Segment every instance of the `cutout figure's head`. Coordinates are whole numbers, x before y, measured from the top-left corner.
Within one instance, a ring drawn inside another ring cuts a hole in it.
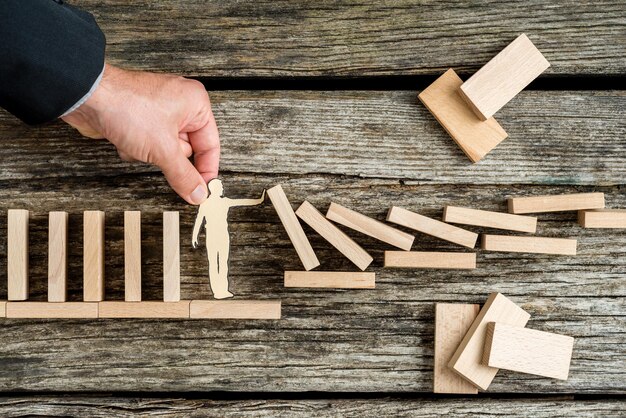
[[[217,178],[211,179],[208,184],[208,190],[210,194],[211,195],[215,195],[220,197],[223,196],[223,185],[220,179]]]

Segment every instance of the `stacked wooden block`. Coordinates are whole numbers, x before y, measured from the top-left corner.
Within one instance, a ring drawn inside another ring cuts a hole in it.
[[[141,248],[141,214],[138,210],[124,212],[125,301],[105,301],[105,213],[101,211],[84,211],[84,237],[83,302],[68,302],[66,297],[67,279],[68,214],[64,212],[50,212],[49,217],[49,249],[48,302],[27,301],[29,297],[28,252],[28,234],[29,212],[25,210],[8,210],[8,301],[0,303],[0,316],[11,318],[187,318],[210,319],[279,319],[281,315],[281,301],[266,300],[252,301],[245,300],[227,301],[201,300],[180,300],[180,267],[179,212],[163,212],[163,301],[142,301]]]

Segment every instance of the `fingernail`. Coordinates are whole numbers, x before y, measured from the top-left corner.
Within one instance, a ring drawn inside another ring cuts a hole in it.
[[[195,190],[191,193],[190,198],[191,202],[194,204],[200,204],[207,198],[208,194],[208,191],[206,187],[207,186],[201,185],[203,184],[197,186]]]

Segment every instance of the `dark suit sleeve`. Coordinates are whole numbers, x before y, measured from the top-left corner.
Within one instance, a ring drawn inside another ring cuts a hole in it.
[[[103,71],[105,52],[105,38],[92,15],[66,4],[61,0],[0,0],[0,106],[4,108],[28,124],[37,124],[47,122],[59,117],[87,94]]]

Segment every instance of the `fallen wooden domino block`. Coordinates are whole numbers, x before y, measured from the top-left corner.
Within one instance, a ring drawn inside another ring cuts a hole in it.
[[[49,212],[49,219],[48,259],[48,302],[65,302],[67,290],[67,254],[68,212]]]
[[[124,244],[125,266],[125,302],[136,302],[141,301],[142,296],[141,269],[141,211],[124,211]]]
[[[605,207],[604,193],[582,193],[578,194],[556,195],[524,197],[514,197],[508,199],[508,209],[510,213],[518,214],[566,211],[574,211],[586,209],[601,209]]]
[[[99,306],[99,318],[189,318],[190,314],[190,300],[172,302],[162,301],[142,301],[138,302],[108,301],[98,302]]]
[[[508,136],[507,134],[495,119],[491,118],[485,121],[479,119],[461,97],[458,92],[463,82],[453,70],[451,68],[419,94],[418,98],[426,107],[472,162],[476,163],[480,160]]]
[[[7,292],[9,301],[16,301],[27,300],[29,295],[29,211],[18,209],[8,209],[7,232]]]
[[[479,234],[421,215],[416,213],[399,207],[394,206],[389,209],[387,216],[387,221],[392,222],[405,227],[457,244],[470,248],[474,248]]]
[[[6,316],[6,306],[7,302],[5,301],[0,301],[0,318],[5,318]]]
[[[597,209],[595,210],[584,210],[578,212],[578,223],[584,228],[626,228],[626,209]]]
[[[328,220],[312,205],[308,201],[304,201],[296,211],[296,215],[300,218],[338,250],[343,254],[362,270],[365,270],[371,263],[373,259],[366,251],[339,229]]]
[[[347,272],[325,271],[284,271],[284,286],[292,288],[325,288],[348,289],[371,289],[375,288],[375,272]]]
[[[499,293],[492,293],[465,335],[449,362],[448,366],[480,389],[487,390],[498,371],[498,368],[486,366],[482,362],[488,322],[500,322],[510,325],[524,327],[531,316],[503,295]]]
[[[167,211],[163,213],[163,300],[166,302],[176,302],[180,301],[180,259],[179,212],[175,211]]]
[[[516,326],[512,326],[497,322],[490,322],[487,326],[486,336],[483,360],[483,364],[493,367],[552,378],[566,380],[568,376],[574,341],[573,337],[540,331]]]
[[[98,302],[26,302],[8,302],[6,305],[6,317],[9,318],[93,318],[98,318]]]
[[[434,370],[433,389],[434,393],[478,394],[478,390],[475,386],[457,374],[448,367],[448,363],[479,312],[479,304],[459,304],[437,303],[435,309],[434,363]]]
[[[423,268],[446,269],[472,269],[476,268],[476,253],[444,252],[423,252],[385,251],[384,258],[384,267],[403,268]]]
[[[549,254],[560,255],[576,255],[577,239],[572,239],[541,237],[513,236],[483,234],[481,248],[488,251]]]
[[[549,67],[549,63],[525,34],[521,34],[505,48],[460,86],[459,92],[461,97],[465,100],[479,118],[485,120],[490,118],[544,71]]]
[[[310,270],[318,267],[320,263],[307,237],[294,212],[288,199],[280,185],[277,185],[267,190],[268,195],[299,257],[304,266],[305,270]]]
[[[327,212],[326,217],[335,222],[362,233],[399,248],[409,251],[411,248],[414,240],[414,236],[394,228],[379,221],[347,208],[335,203],[331,203]]]
[[[105,266],[104,262],[105,242],[105,213],[101,211],[84,211],[83,217],[83,301],[100,301],[104,300],[105,287],[104,280],[104,276]]]
[[[450,206],[445,206],[443,216],[443,221],[453,223],[486,227],[523,232],[536,233],[537,218],[535,217],[516,215],[505,213]]]
[[[281,319],[281,301],[277,300],[192,300],[190,304],[190,319]]]

